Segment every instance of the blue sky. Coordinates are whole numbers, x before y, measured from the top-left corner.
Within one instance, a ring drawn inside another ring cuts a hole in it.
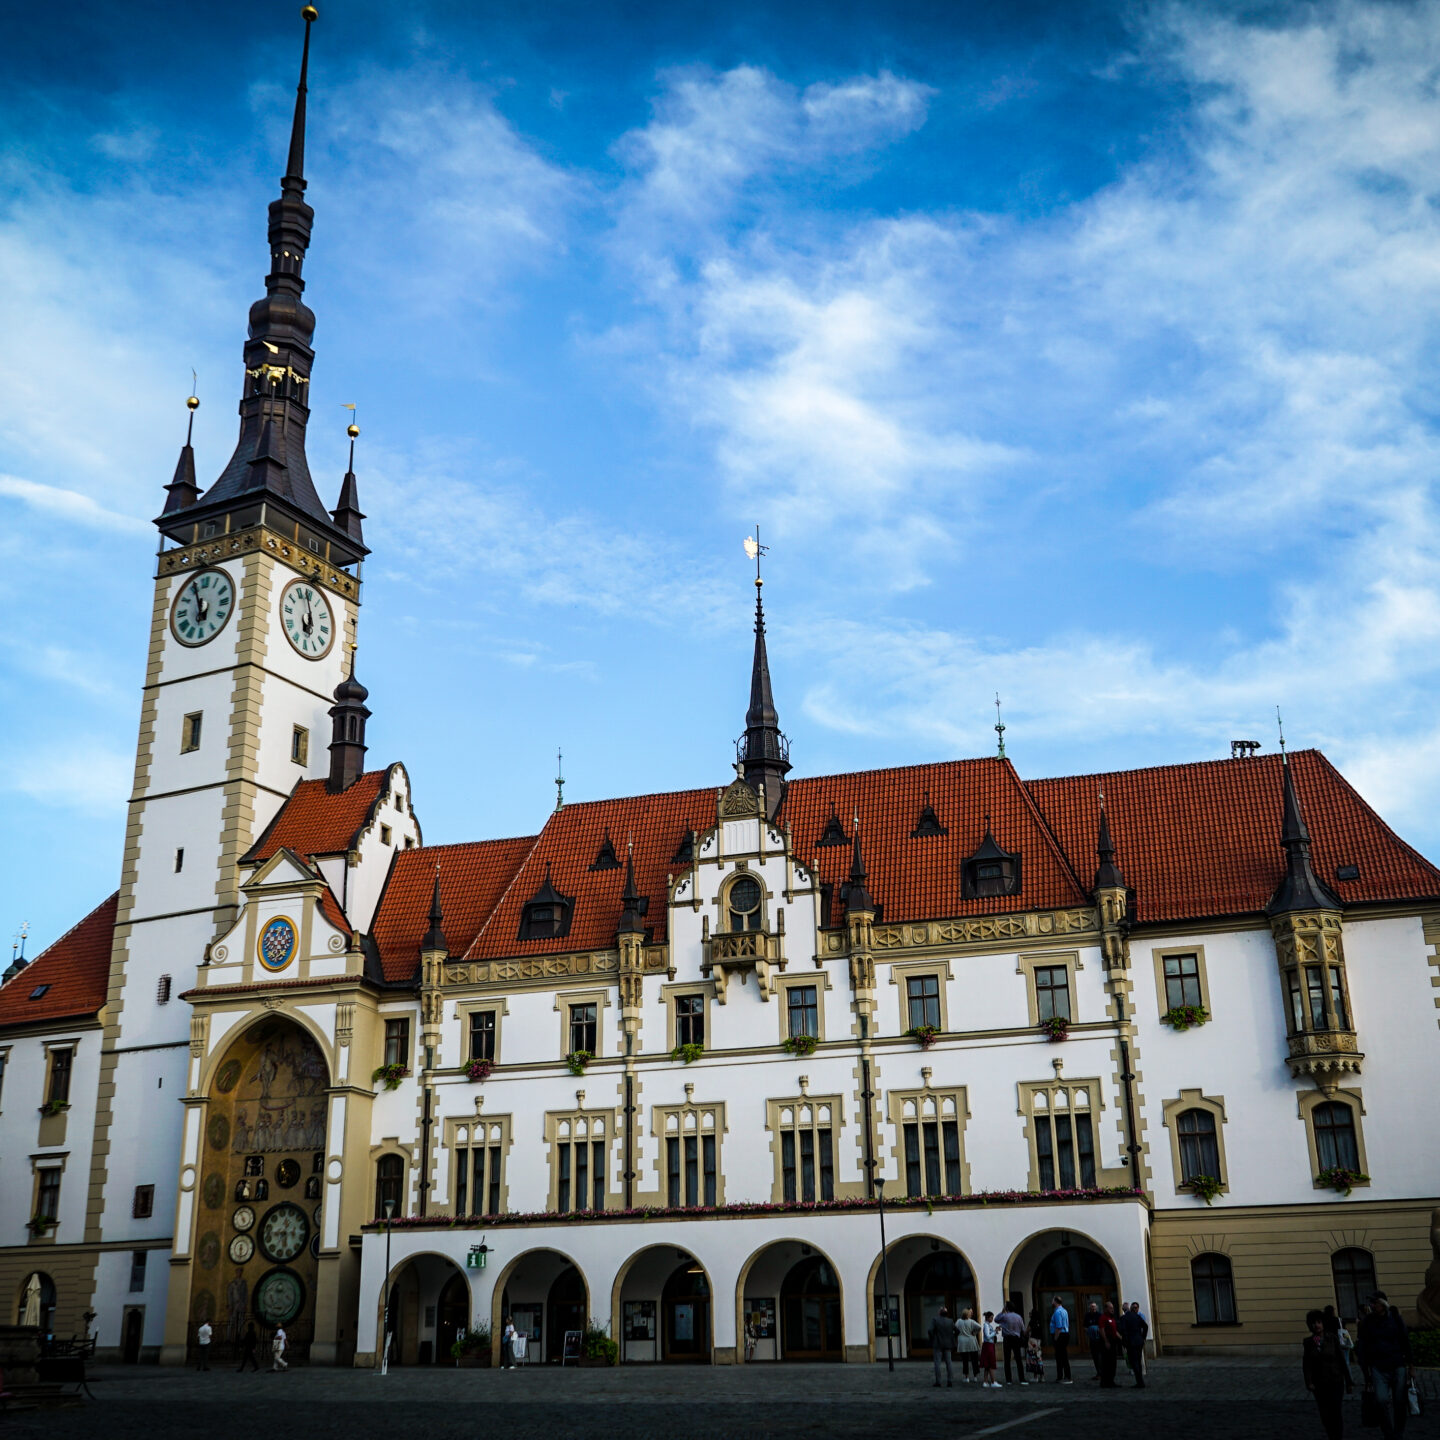
[[[1435,4],[1219,6],[852,4],[325,4],[313,43],[308,170],[316,219],[306,295],[318,315],[309,460],[327,497],[344,471],[344,402],[359,404],[361,493],[370,545],[359,669],[372,694],[371,760],[405,760],[428,842],[533,832],[553,801],[554,749],[564,745],[570,798],[725,782],[746,699],[752,589],[739,541],[757,520],[772,546],[766,591],[776,696],[800,774],[986,753],[1000,691],[1010,753],[1025,776],[1219,757],[1241,736],[1272,744],[1278,703],[1292,743],[1322,746],[1413,844],[1440,853],[1440,541],[1432,486],[1440,389],[1440,9]],[[0,922],[49,940],[116,885],[148,622],[155,515],[182,436],[191,366],[199,372],[198,471],[208,484],[232,448],[246,308],[263,291],[265,211],[281,171],[300,28],[295,5],[81,4],[64,17],[14,6],[0,69],[0,517],[0,778],[8,803]]]

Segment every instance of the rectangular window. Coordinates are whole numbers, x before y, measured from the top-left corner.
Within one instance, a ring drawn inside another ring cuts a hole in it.
[[[172,991],[172,977],[168,974],[159,976],[157,984],[156,1004],[164,1005],[169,1003]]]
[[[153,1214],[154,1194],[154,1185],[137,1185],[134,1190],[132,1204],[132,1218],[151,1218]]]
[[[677,996],[675,1002],[676,1024],[676,1045],[704,1045],[704,997],[700,995]]]
[[[589,1190],[589,1151],[586,1143],[580,1142],[575,1145],[575,1201],[576,1209],[586,1209]]]
[[[1304,1014],[1303,999],[1297,970],[1289,970],[1286,976],[1290,1007],[1292,1033],[1298,1034],[1304,1031]]]
[[[385,1024],[385,1041],[384,1064],[405,1067],[409,1065],[409,1043],[410,1021],[408,1017],[386,1019]]]
[[[388,846],[392,844],[392,832],[391,827],[382,824],[380,832],[382,844]]]
[[[834,1199],[833,1148],[832,1129],[827,1125],[814,1126],[802,1125],[781,1131],[782,1193],[786,1200],[809,1202]]]
[[[561,1213],[568,1213],[571,1208],[570,1198],[571,1188],[571,1144],[564,1143],[559,1146],[557,1196],[557,1210]]]
[[[820,1162],[820,1200],[830,1200],[834,1198],[834,1185],[832,1139],[831,1131],[827,1126],[816,1131],[819,1140]]]
[[[73,1051],[68,1048],[57,1048],[50,1052],[50,1072],[47,1099],[49,1103],[62,1104],[68,1103],[73,1065]]]
[[[175,851],[174,860],[174,873],[181,873],[183,869],[185,851],[183,847],[177,847]]]
[[[182,724],[182,753],[199,750],[202,730],[203,712],[194,712],[185,715]]]
[[[588,1143],[582,1140],[561,1142],[558,1146],[557,1207],[562,1213],[571,1210],[572,1178],[574,1210],[603,1209],[605,1200],[605,1140],[595,1140]]]
[[[684,1143],[685,1155],[685,1203],[688,1207],[700,1204],[700,1181],[698,1136],[691,1135],[685,1137]]]
[[[920,1155],[919,1127],[917,1123],[909,1123],[904,1126],[904,1138],[907,1190],[907,1196],[918,1197],[924,1194]]]
[[[1055,1182],[1055,1167],[1053,1141],[1049,1117],[1036,1117],[1034,1122],[1035,1128],[1040,1190],[1045,1191],[1052,1191],[1057,1188]]]
[[[309,731],[304,727],[297,725],[292,730],[291,758],[293,762],[303,766],[308,764],[308,745]]]
[[[460,1148],[455,1151],[456,1195],[455,1212],[457,1216],[492,1214],[498,1213],[500,1206],[501,1164],[502,1148],[498,1145],[477,1145],[467,1148]]]
[[[1342,1029],[1348,1029],[1349,1025],[1341,974],[1338,968],[1331,968],[1329,972],[1332,1008],[1337,1026]]]
[[[935,975],[907,977],[908,1021],[911,1029],[928,1026],[939,1029],[941,1022],[939,994],[939,977]]]
[[[935,1121],[928,1121],[923,1125],[926,1186],[928,1194],[936,1194],[942,1191],[938,1126]]]
[[[6,1068],[8,1063],[8,1052],[0,1052],[0,1098],[3,1098],[3,1088]]]
[[[1306,966],[1305,971],[1311,1030],[1322,1031],[1328,1029],[1324,1006],[1324,986],[1321,966]]]
[[[802,1201],[813,1202],[815,1198],[815,1132],[807,1127],[799,1132],[800,1150],[800,1197]]]
[[[570,1005],[570,1053],[584,1051],[595,1055],[597,1048],[597,1003],[591,1003]]]
[[[1056,1115],[1052,1117],[1040,1115],[1034,1116],[1037,1166],[1041,1191],[1072,1189],[1078,1187],[1093,1188],[1095,1184],[1095,1170],[1092,1121],[1089,1115]]]
[[[496,1026],[496,1012],[488,1010],[472,1012],[470,1016],[469,1041],[469,1059],[474,1060],[495,1061]]]
[[[1202,1005],[1198,954],[1164,956],[1163,964],[1167,1007],[1171,1009],[1187,1006],[1197,1007]]]
[[[143,1250],[132,1251],[129,1284],[129,1293],[140,1293],[144,1291],[146,1280],[148,1252]]]
[[[949,1120],[943,1122],[944,1155],[946,1178],[946,1193],[957,1196],[962,1192],[960,1159],[959,1128],[957,1121]]]
[[[791,1037],[808,1036],[818,1038],[818,989],[814,986],[797,986],[787,989],[787,1034]]]
[[[36,1217],[54,1220],[58,1218],[61,1172],[58,1165],[39,1169],[38,1177]]]
[[[682,1204],[681,1171],[681,1140],[677,1137],[669,1137],[667,1141],[667,1201],[670,1206],[677,1207]]]
[[[1039,966],[1034,970],[1038,1020],[1043,1021],[1058,1017],[1068,1020],[1072,1019],[1067,967],[1063,966]]]
[[[712,1135],[702,1136],[703,1182],[704,1186],[703,1203],[707,1206],[714,1207],[717,1202],[717,1155],[716,1138]]]
[[[796,1141],[795,1132],[791,1129],[785,1129],[781,1135],[782,1191],[784,1200],[791,1202],[797,1200],[796,1166]]]

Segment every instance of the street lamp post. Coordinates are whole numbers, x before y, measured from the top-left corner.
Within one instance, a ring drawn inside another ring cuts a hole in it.
[[[383,1342],[381,1375],[388,1375],[388,1361],[391,1343],[391,1330],[389,1304],[391,1260],[391,1224],[396,1202],[392,1199],[385,1199],[384,1206],[386,1225],[386,1273],[384,1285],[383,1322]]]
[[[886,1334],[888,1367],[890,1371],[894,1372],[894,1352],[890,1302],[891,1296],[888,1272],[888,1254],[885,1231],[884,1190],[885,1181],[883,1177],[873,1181],[879,1204],[880,1231],[882,1250],[882,1279],[884,1290],[884,1321]]]

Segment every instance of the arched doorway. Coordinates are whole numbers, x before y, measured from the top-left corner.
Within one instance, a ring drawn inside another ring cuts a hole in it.
[[[781,1286],[780,1342],[782,1359],[790,1360],[839,1361],[843,1356],[842,1308],[839,1281],[827,1258],[816,1253],[801,1260],[790,1269]]]
[[[564,1337],[568,1332],[585,1330],[588,1308],[586,1286],[577,1267],[570,1265],[552,1280],[547,1297],[545,1357],[547,1361],[561,1361],[563,1353]]]
[[[143,1344],[144,1310],[140,1307],[130,1307],[125,1310],[122,1332],[122,1359],[125,1364],[136,1364],[140,1361]]]
[[[384,1311],[388,1296],[391,1333],[390,1366],[427,1365],[450,1362],[450,1349],[460,1329],[470,1327],[471,1296],[468,1282],[454,1263],[446,1257],[426,1252],[399,1264],[391,1275],[387,1291],[381,1291],[380,1346],[384,1345]]]
[[[666,1283],[662,1296],[663,1359],[672,1362],[708,1362],[710,1358],[710,1289],[704,1269],[695,1262],[687,1260],[675,1269]]]
[[[1019,1249],[1011,1264],[1009,1291],[1013,1300],[1028,1304],[1043,1318],[1049,1316],[1054,1298],[1059,1298],[1070,1316],[1072,1339],[1083,1332],[1083,1318],[1092,1302],[1102,1310],[1106,1302],[1119,1303],[1119,1283],[1113,1264],[1094,1242],[1068,1232],[1050,1232],[1034,1237]],[[1044,1326],[1048,1346],[1048,1321]]]
[[[448,1279],[440,1292],[437,1307],[435,1355],[438,1364],[450,1360],[450,1350],[460,1333],[470,1328],[470,1290],[465,1278],[457,1272]]]
[[[710,1363],[713,1357],[713,1325],[711,1288],[704,1267],[686,1251],[672,1246],[653,1246],[634,1255],[618,1276],[615,1289],[622,1363]]]
[[[961,1308],[976,1308],[976,1286],[970,1266],[957,1250],[936,1247],[912,1264],[904,1282],[904,1329],[907,1356],[929,1358],[932,1352],[929,1337],[930,1325],[943,1307],[952,1318],[958,1318]]]
[[[588,1289],[584,1276],[569,1257],[558,1251],[544,1249],[525,1252],[505,1269],[495,1287],[492,1320],[496,1356],[507,1317],[526,1338],[526,1361],[531,1364],[562,1357],[565,1332],[584,1329],[589,1313]]]
[[[213,1071],[207,1101],[188,1315],[188,1338],[192,1348],[199,1325],[208,1320],[213,1327],[212,1358],[219,1362],[235,1359],[240,1336],[253,1320],[265,1347],[277,1325],[286,1329],[290,1359],[306,1360],[313,1339],[327,1123],[329,1071],[319,1043],[300,1025],[280,1015],[266,1015],[244,1028]]]

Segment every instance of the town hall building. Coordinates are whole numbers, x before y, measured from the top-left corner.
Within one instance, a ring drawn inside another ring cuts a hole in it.
[[[807,775],[779,725],[757,572],[753,664],[737,757],[699,757],[713,782],[695,790],[559,805],[524,836],[427,846],[406,766],[370,763],[356,633],[367,544],[353,457],[329,507],[305,457],[314,328],[301,277],[314,217],[303,176],[310,8],[286,175],[269,210],[270,273],[249,317],[237,448],[207,487],[187,442],[164,495],[134,776],[117,889],[0,988],[0,1296],[58,1336],[93,1332],[102,1356],[181,1364],[207,1320],[224,1355],[250,1323],[324,1365],[431,1364],[510,1318],[536,1364],[561,1359],[569,1336],[603,1329],[624,1363],[846,1361],[925,1355],[927,1323],[941,1305],[1031,1311],[1138,1299],[1160,1350],[1288,1348],[1306,1309],[1332,1302],[1348,1317],[1377,1285],[1406,1311],[1422,1287],[1440,1186],[1440,871],[1397,836],[1318,751],[1258,754],[1095,775],[1026,779],[1003,754],[829,776]]]

